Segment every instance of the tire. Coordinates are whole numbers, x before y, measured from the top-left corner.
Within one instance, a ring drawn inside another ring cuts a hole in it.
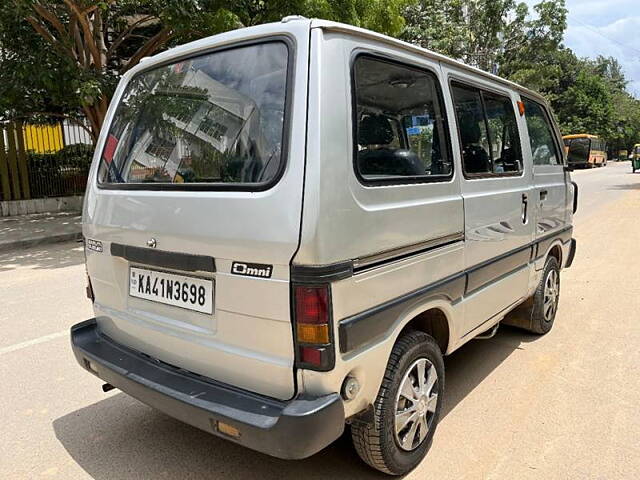
[[[549,256],[546,261],[542,277],[540,281],[533,297],[533,307],[531,317],[531,332],[539,335],[543,335],[549,332],[553,325],[557,311],[560,293],[560,268],[556,258]],[[551,302],[547,300],[553,297]]]
[[[440,348],[432,337],[420,331],[410,331],[399,338],[393,348],[388,362],[382,384],[373,407],[373,418],[371,422],[355,421],[351,427],[352,441],[357,452],[364,462],[376,469],[391,475],[402,475],[414,469],[422,460],[430,447],[440,415],[444,388],[444,364]],[[422,396],[412,386],[420,373],[421,363],[424,367],[424,387]],[[399,410],[406,414],[398,420],[406,422],[405,427],[396,435],[396,414]],[[404,386],[404,392],[413,396],[412,401],[399,390]],[[436,374],[435,381],[429,390],[429,384],[432,380],[434,370]],[[424,436],[420,425],[427,425]],[[405,440],[403,448],[401,438]]]

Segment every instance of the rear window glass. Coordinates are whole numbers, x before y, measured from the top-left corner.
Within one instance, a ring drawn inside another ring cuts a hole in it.
[[[587,138],[581,138],[577,139],[574,139],[571,141],[568,153],[568,162],[584,162],[588,161],[590,152],[591,145],[591,141]]]
[[[235,48],[188,59],[147,71],[135,77],[127,86],[110,128],[101,160],[99,183],[118,184],[267,184],[275,179],[282,167],[288,60],[288,48],[284,42],[274,42]]]

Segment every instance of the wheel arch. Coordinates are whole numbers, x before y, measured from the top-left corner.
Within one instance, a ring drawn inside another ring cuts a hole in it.
[[[562,265],[563,255],[562,247],[560,242],[556,242],[550,249],[547,254],[546,257],[555,257],[558,262],[560,266]]]
[[[556,239],[547,247],[545,251],[539,251],[535,263],[535,270],[539,271],[543,269],[545,265],[547,260],[550,256],[556,258],[556,259],[562,269],[564,258],[565,258],[564,245],[560,239]]]
[[[441,306],[430,306],[421,312],[415,315],[405,323],[396,336],[396,341],[406,332],[410,330],[416,330],[421,331],[431,336],[435,340],[443,354],[448,352],[451,341],[451,333],[450,318]]]

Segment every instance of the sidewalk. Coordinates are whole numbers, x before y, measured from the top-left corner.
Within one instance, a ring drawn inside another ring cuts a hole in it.
[[[58,213],[25,215],[5,217],[0,217],[0,251],[5,251],[30,247],[43,244],[81,239],[81,213],[63,212]]]

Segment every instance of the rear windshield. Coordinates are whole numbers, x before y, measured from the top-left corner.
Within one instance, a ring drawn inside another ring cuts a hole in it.
[[[568,154],[568,162],[584,162],[588,160],[590,153],[590,140],[587,138],[580,138],[578,139],[573,139],[571,142]]]
[[[146,71],[132,79],[126,88],[111,125],[102,156],[98,180],[104,184],[212,184],[237,184],[252,185],[267,184],[275,180],[282,166],[288,60],[288,48],[284,42],[273,42],[235,48],[196,57]]]

